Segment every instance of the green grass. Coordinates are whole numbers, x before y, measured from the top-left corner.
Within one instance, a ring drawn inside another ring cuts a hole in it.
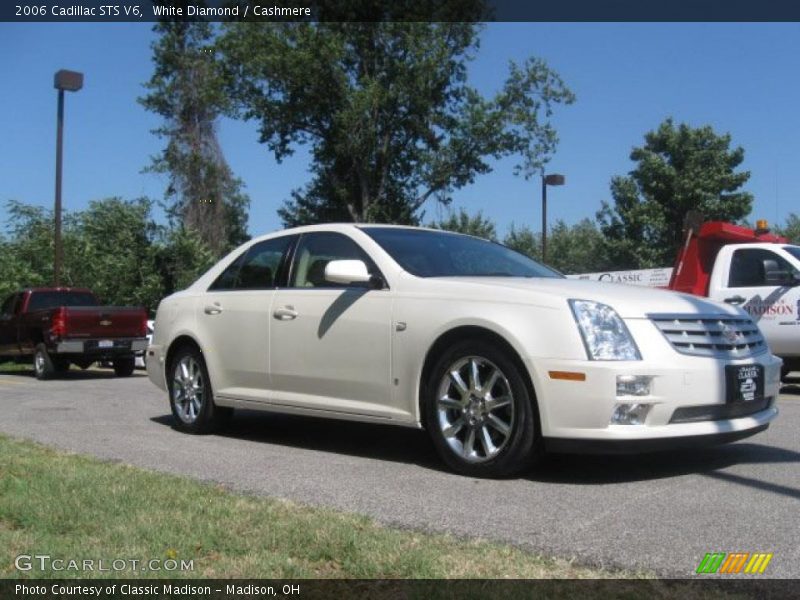
[[[565,561],[541,557],[511,546],[383,527],[369,518],[293,504],[289,502],[234,493],[222,487],[61,452],[0,436],[0,549],[0,578],[24,576],[31,577],[141,576],[275,578],[587,578],[631,577],[635,574],[585,568]],[[69,571],[16,571],[13,558],[21,554],[42,554],[69,559],[193,559],[194,570],[185,572],[100,573]]]
[[[0,362],[0,374],[7,373],[15,373],[19,372],[32,371],[32,365],[27,363]]]

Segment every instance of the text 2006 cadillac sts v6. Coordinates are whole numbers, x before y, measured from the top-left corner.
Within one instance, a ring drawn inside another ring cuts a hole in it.
[[[545,451],[629,452],[671,448],[688,444],[732,441],[762,431],[775,416],[781,361],[772,355],[753,321],[739,308],[665,291],[566,279],[552,270],[498,244],[459,234],[416,228],[370,225],[317,225],[258,237],[231,253],[188,288],[160,302],[153,341],[148,350],[147,371],[152,381],[167,391],[178,428],[199,434],[217,429],[238,407],[426,428],[443,460],[456,471],[477,476],[504,476],[523,470]]]

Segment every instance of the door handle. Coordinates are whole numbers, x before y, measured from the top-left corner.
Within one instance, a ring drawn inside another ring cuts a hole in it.
[[[727,303],[736,305],[744,303],[747,299],[743,297],[738,295],[736,296],[730,297],[723,300]]]
[[[209,305],[205,306],[204,310],[205,314],[212,315],[217,315],[221,313],[222,312],[222,308],[219,304],[215,304],[213,305]]]
[[[285,307],[276,309],[273,314],[276,319],[281,320],[292,320],[296,318],[299,313],[294,310],[290,305]]]

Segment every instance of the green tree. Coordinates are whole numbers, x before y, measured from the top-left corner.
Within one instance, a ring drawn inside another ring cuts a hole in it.
[[[800,216],[792,212],[787,218],[786,222],[783,226],[776,228],[775,234],[776,233],[785,237],[793,244],[800,244]]]
[[[496,241],[497,239],[496,227],[493,221],[489,217],[484,217],[481,210],[476,215],[471,215],[462,208],[457,212],[451,212],[449,216],[438,221],[430,223],[428,226],[433,228],[461,233]]]
[[[601,271],[608,268],[609,261],[606,254],[605,239],[591,220],[585,219],[570,227],[562,220],[557,220],[548,233],[548,265],[566,274],[572,274]],[[518,229],[513,226],[504,240],[504,244],[537,260],[541,260],[541,234],[532,232],[528,227]]]
[[[226,23],[218,45],[229,73],[230,90],[240,117],[258,122],[261,140],[280,162],[300,144],[310,144],[312,181],[303,190],[296,190],[279,212],[286,226],[333,220],[341,221],[417,223],[422,205],[430,198],[448,204],[453,191],[472,182],[477,175],[491,171],[489,159],[513,155],[519,157],[515,172],[527,177],[540,171],[557,144],[557,135],[549,119],[556,104],[573,102],[573,96],[556,73],[540,60],[531,57],[520,64],[511,63],[507,82],[493,98],[485,98],[466,83],[467,66],[477,50],[479,25],[466,22],[406,22],[401,14],[396,21],[349,23]],[[319,1],[322,10],[357,11],[371,3]],[[464,21],[469,19],[480,2],[461,2]],[[397,10],[410,10],[408,3],[397,3]]]
[[[203,273],[216,263],[216,256],[211,249],[207,247],[195,232],[181,227],[162,230],[160,238],[154,249],[156,268],[160,276],[165,295],[184,289],[196,280]]]
[[[509,232],[503,240],[503,244],[538,261],[541,261],[541,234],[533,232],[529,227],[525,226],[518,228],[512,224]]]
[[[569,226],[561,220],[557,221],[548,235],[548,261],[553,267],[566,274],[572,274],[601,271],[608,269],[609,263],[606,252],[605,238],[590,219],[584,219],[574,225]]]
[[[234,176],[225,159],[216,134],[217,118],[230,106],[224,85],[223,73],[213,47],[214,31],[212,24],[203,21],[163,20],[153,27],[159,36],[152,46],[155,71],[146,86],[148,94],[138,100],[145,108],[161,116],[165,122],[153,133],[166,140],[166,148],[154,158],[148,170],[169,175],[169,183],[166,191],[167,211],[173,225],[181,225],[196,232],[206,245],[219,255],[246,240],[248,197],[242,190],[242,182]]]
[[[22,287],[51,285],[53,281],[54,243],[54,218],[52,210],[10,199],[6,205],[7,218],[5,236],[2,241],[3,251],[0,257],[0,290],[14,291]],[[71,285],[74,280],[76,244],[76,231],[79,221],[79,213],[65,211],[62,216],[62,243],[64,262],[62,272],[62,280],[65,285]]]
[[[164,296],[186,287],[216,262],[216,255],[200,238],[196,232],[180,227],[157,226],[151,214],[152,202],[145,198],[127,201],[116,197],[91,202],[85,211],[64,214],[64,285],[90,288],[106,303],[125,305],[144,305],[153,311]],[[49,285],[52,281],[53,248],[52,211],[18,202],[9,202],[7,210],[9,216],[5,235],[0,237],[0,298],[23,287]]]
[[[43,285],[51,281],[33,269],[30,264],[18,255],[15,240],[0,239],[0,301],[12,292],[29,285]],[[52,266],[50,270],[52,275]]]
[[[719,135],[709,126],[693,128],[685,124],[676,125],[668,118],[657,129],[645,134],[645,144],[632,150],[630,158],[636,165],[629,175],[614,177],[610,183],[614,206],[605,202],[597,215],[601,230],[606,237],[609,256],[616,268],[646,268],[670,265],[681,242],[684,217],[688,210],[698,210],[706,219],[737,222],[750,212],[753,199],[751,194],[739,190],[749,177],[749,172],[736,170],[744,160],[744,151],[741,147],[731,148],[730,134]]]
[[[75,223],[72,233],[75,246],[68,259],[69,282],[73,285],[91,288],[105,303],[139,305],[155,308],[164,291],[160,277],[155,268],[153,248],[158,229],[151,216],[152,201],[144,198],[128,201],[117,198],[110,198],[99,201],[92,201],[86,210],[75,215]]]

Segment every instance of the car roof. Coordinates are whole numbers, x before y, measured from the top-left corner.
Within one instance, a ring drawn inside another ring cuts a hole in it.
[[[288,235],[327,231],[339,232],[359,230],[370,228],[387,228],[437,232],[458,234],[458,232],[453,232],[427,227],[378,223],[331,222],[333,223],[325,223],[299,226],[285,229],[278,230],[253,237],[248,243],[256,242],[268,239],[282,235]]]

